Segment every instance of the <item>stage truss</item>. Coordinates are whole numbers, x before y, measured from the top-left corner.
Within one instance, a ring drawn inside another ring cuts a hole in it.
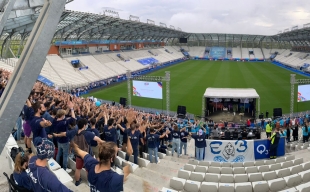
[[[294,109],[294,104],[295,100],[294,96],[295,92],[295,84],[299,85],[306,84],[310,84],[310,79],[296,79],[296,74],[291,74],[290,82],[291,84],[291,92],[290,109],[290,117],[293,117]]]
[[[128,101],[128,106],[131,107],[132,93],[131,79],[132,80],[146,81],[157,82],[161,82],[165,81],[166,83],[166,115],[169,115],[170,109],[170,71],[166,71],[165,74],[165,76],[138,76],[132,77],[130,69],[129,71],[128,69],[126,74],[127,80],[127,84],[128,96],[127,103]]]

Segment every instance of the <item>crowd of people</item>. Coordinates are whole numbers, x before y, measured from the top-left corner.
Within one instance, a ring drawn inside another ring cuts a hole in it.
[[[261,126],[266,129],[266,134],[267,138],[271,136],[272,132],[274,129],[278,129],[281,137],[286,137],[287,142],[296,141],[300,140],[299,139],[299,134],[300,130],[301,130],[303,137],[303,143],[307,142],[310,135],[310,126],[309,121],[310,123],[310,117],[308,113],[308,111],[306,114],[302,115],[302,114],[298,117],[291,118],[289,117],[283,117],[272,120],[265,122],[263,119],[261,122]]]
[[[158,163],[158,151],[164,152],[169,147],[173,148],[179,158],[182,150],[187,156],[187,141],[192,133],[188,133],[187,127],[201,127],[204,132],[199,132],[199,137],[191,136],[198,142],[205,142],[206,137],[201,135],[206,133],[205,123],[199,121],[181,120],[160,114],[153,114],[140,112],[133,109],[127,109],[120,105],[104,104],[97,106],[93,100],[77,97],[63,91],[53,89],[39,82],[36,82],[16,123],[16,138],[20,138],[24,133],[24,141],[26,148],[25,152],[17,154],[14,175],[14,179],[20,186],[33,191],[71,191],[58,181],[55,175],[47,169],[47,163],[50,158],[54,158],[68,173],[72,171],[68,166],[68,158],[72,153],[76,162],[75,183],[78,186],[81,182],[81,169],[84,168],[88,171],[88,182],[92,190],[115,189],[116,187],[121,191],[124,182],[129,172],[129,167],[123,167],[124,174],[122,177],[112,170],[118,150],[122,150],[126,152],[126,160],[129,160],[130,155],[134,155],[134,163],[138,165],[138,157],[142,157],[142,152],[150,153],[149,158],[152,163]],[[36,156],[32,156],[31,144],[33,144],[36,150]],[[202,146],[197,144],[197,149]],[[155,156],[154,160],[151,155]],[[199,155],[200,150],[197,150]]]

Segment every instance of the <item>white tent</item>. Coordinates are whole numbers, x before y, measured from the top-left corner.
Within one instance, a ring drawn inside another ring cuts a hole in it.
[[[234,98],[238,99],[245,98],[251,99],[249,98],[259,98],[259,96],[256,91],[255,89],[249,88],[245,88],[243,89],[239,88],[233,89],[235,88],[207,88],[204,94],[204,97],[207,98],[229,98],[234,99]]]
[[[260,98],[258,94],[255,89],[251,88],[207,88],[203,96],[202,101],[202,117],[205,117],[205,98],[209,98],[228,99],[257,99],[257,111],[256,115],[258,116],[258,115],[260,111]]]

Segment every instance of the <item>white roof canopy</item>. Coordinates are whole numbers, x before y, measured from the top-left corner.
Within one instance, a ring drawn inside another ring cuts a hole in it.
[[[255,89],[251,88],[207,88],[204,94],[204,97],[209,98],[234,98],[238,99],[243,98],[259,98],[259,96],[256,91]]]

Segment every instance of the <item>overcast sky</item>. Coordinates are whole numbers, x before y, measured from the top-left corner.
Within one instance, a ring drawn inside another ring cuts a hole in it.
[[[145,22],[149,19],[154,20],[157,26],[161,22],[166,23],[167,26],[172,25],[176,28],[180,28],[186,32],[209,33],[223,33],[246,34],[273,35],[283,30],[298,25],[300,29],[303,25],[310,22],[310,0],[218,0],[129,0],[75,0],[66,6],[66,9],[77,11],[96,13],[102,13],[104,9],[117,10],[122,19],[128,19],[129,15],[140,16],[140,21]]]

